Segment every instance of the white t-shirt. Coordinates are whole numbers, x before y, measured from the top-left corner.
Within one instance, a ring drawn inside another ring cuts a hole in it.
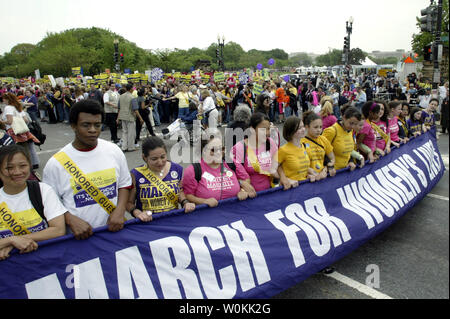
[[[3,187],[0,190],[0,203],[6,202],[9,209],[13,214],[13,219],[19,221],[21,225],[27,228],[31,232],[37,232],[43,230],[48,227],[45,222],[34,208],[29,198],[28,192],[27,188],[19,194],[11,195],[5,193]],[[59,216],[64,214],[67,210],[61,203],[55,191],[48,185],[44,183],[39,183],[41,192],[42,200],[44,208],[43,212],[47,220],[50,221]],[[12,236],[12,232],[0,221],[0,238]]]
[[[205,113],[209,111],[214,109],[215,108],[215,104],[213,98],[209,96],[208,97],[207,96],[203,102],[203,112]]]
[[[117,205],[118,197],[118,190],[121,188],[131,187],[132,182],[130,173],[125,156],[119,147],[112,143],[102,139],[98,139],[98,144],[93,150],[87,151],[80,151],[74,148],[71,143],[61,149],[78,167],[110,200],[115,205]],[[47,163],[43,171],[43,181],[52,186],[69,212],[87,222],[94,228],[106,225],[109,214],[96,202],[78,185],[76,185],[74,180],[61,164],[52,156]]]
[[[26,117],[27,119],[27,115],[25,111],[19,112],[17,110],[14,106],[8,105],[7,106],[6,105],[2,114],[2,120],[3,122],[6,122],[7,118],[5,117],[8,115],[14,116],[13,117],[21,115],[24,119],[26,123],[27,122]],[[7,130],[12,127],[9,125],[6,123],[5,123],[6,129]]]

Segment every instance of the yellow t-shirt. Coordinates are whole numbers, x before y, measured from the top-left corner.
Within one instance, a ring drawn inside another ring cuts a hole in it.
[[[355,147],[355,143],[353,137],[353,132],[352,130],[348,132],[338,123],[336,123],[330,127],[329,127],[324,130],[322,135],[327,138],[333,148],[334,156],[335,154],[335,169],[337,170],[346,167],[349,161],[351,153]]]
[[[310,167],[310,160],[306,151],[303,145],[300,147],[295,146],[293,143],[289,142],[279,148],[277,155],[278,162],[282,167],[285,174],[290,179],[299,181],[307,179],[308,168]]]
[[[174,96],[179,100],[178,104],[179,108],[185,108],[189,107],[189,97],[188,93],[183,92],[179,92]]]
[[[323,148],[313,142],[305,137],[301,141],[305,148],[309,158],[310,158],[310,167],[314,169],[317,172],[321,172],[324,166],[325,155],[333,152],[333,148],[327,138],[321,135],[314,139],[315,142],[323,146]]]

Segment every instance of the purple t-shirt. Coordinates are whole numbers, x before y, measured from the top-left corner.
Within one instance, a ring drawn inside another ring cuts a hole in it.
[[[202,159],[200,163],[202,170],[202,175],[200,180],[198,183],[195,177],[195,171],[193,165],[191,165],[185,169],[182,181],[183,190],[186,195],[190,194],[203,199],[214,198],[218,200],[234,197],[240,192],[240,185],[238,179],[247,179],[244,177],[248,176],[242,168],[236,167],[236,173],[228,167],[227,163],[224,163],[223,173],[221,173],[221,167],[216,168],[212,168],[208,165]]]

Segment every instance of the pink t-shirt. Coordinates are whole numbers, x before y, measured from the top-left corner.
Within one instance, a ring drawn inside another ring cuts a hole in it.
[[[248,158],[248,149],[247,149],[245,162],[243,161],[244,153],[244,142],[242,141],[234,145],[231,151],[233,160],[236,166],[236,167],[240,167],[245,171],[248,176],[246,179],[249,178],[252,185],[255,189],[255,191],[259,191],[264,190],[270,188],[270,177],[266,175],[258,173],[255,171]],[[266,150],[266,143],[262,143],[255,152],[257,158],[262,171],[269,172],[272,164],[272,157],[277,151],[277,146],[273,140],[269,137],[270,146],[270,150]]]
[[[236,173],[228,167],[228,166],[225,162],[223,169],[223,173],[221,173],[221,167],[214,169],[205,163],[202,158],[200,163],[202,170],[202,176],[199,182],[195,179],[195,173],[193,165],[190,165],[183,174],[182,183],[183,190],[185,194],[190,194],[200,198],[214,198],[218,200],[229,198],[237,196],[238,192],[240,191],[240,187],[238,179],[246,179],[246,173],[240,168],[236,168]]]
[[[327,116],[322,118],[323,130],[333,125],[337,122],[337,118],[333,115],[329,115]]]
[[[315,91],[314,90],[311,94],[313,99],[312,104],[315,106],[317,106],[319,103],[318,93]]]
[[[386,146],[386,142],[385,141],[378,132],[375,131],[376,137],[376,147],[379,149],[384,150]],[[379,122],[374,122],[384,133],[388,134],[386,124],[386,122],[382,121],[377,121]]]
[[[369,147],[372,151],[375,151],[376,145],[376,133],[370,124],[365,121],[364,124],[363,128],[360,130],[359,134],[365,134],[365,137],[362,143]]]
[[[399,142],[400,140],[400,139],[398,135],[399,132],[398,117],[394,117],[390,119],[389,120],[389,128],[391,140],[395,142]]]

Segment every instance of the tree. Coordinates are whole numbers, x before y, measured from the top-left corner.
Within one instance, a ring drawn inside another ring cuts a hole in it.
[[[313,59],[306,53],[299,53],[289,58],[289,65],[292,66],[303,66],[308,67],[312,65],[313,63]]]
[[[329,66],[342,65],[342,50],[334,49],[333,50],[325,54],[318,56],[315,60],[315,64],[319,66]]]
[[[367,53],[366,53],[359,48],[354,48],[350,50],[349,59],[349,64],[354,65],[359,65],[364,61],[367,56]]]

